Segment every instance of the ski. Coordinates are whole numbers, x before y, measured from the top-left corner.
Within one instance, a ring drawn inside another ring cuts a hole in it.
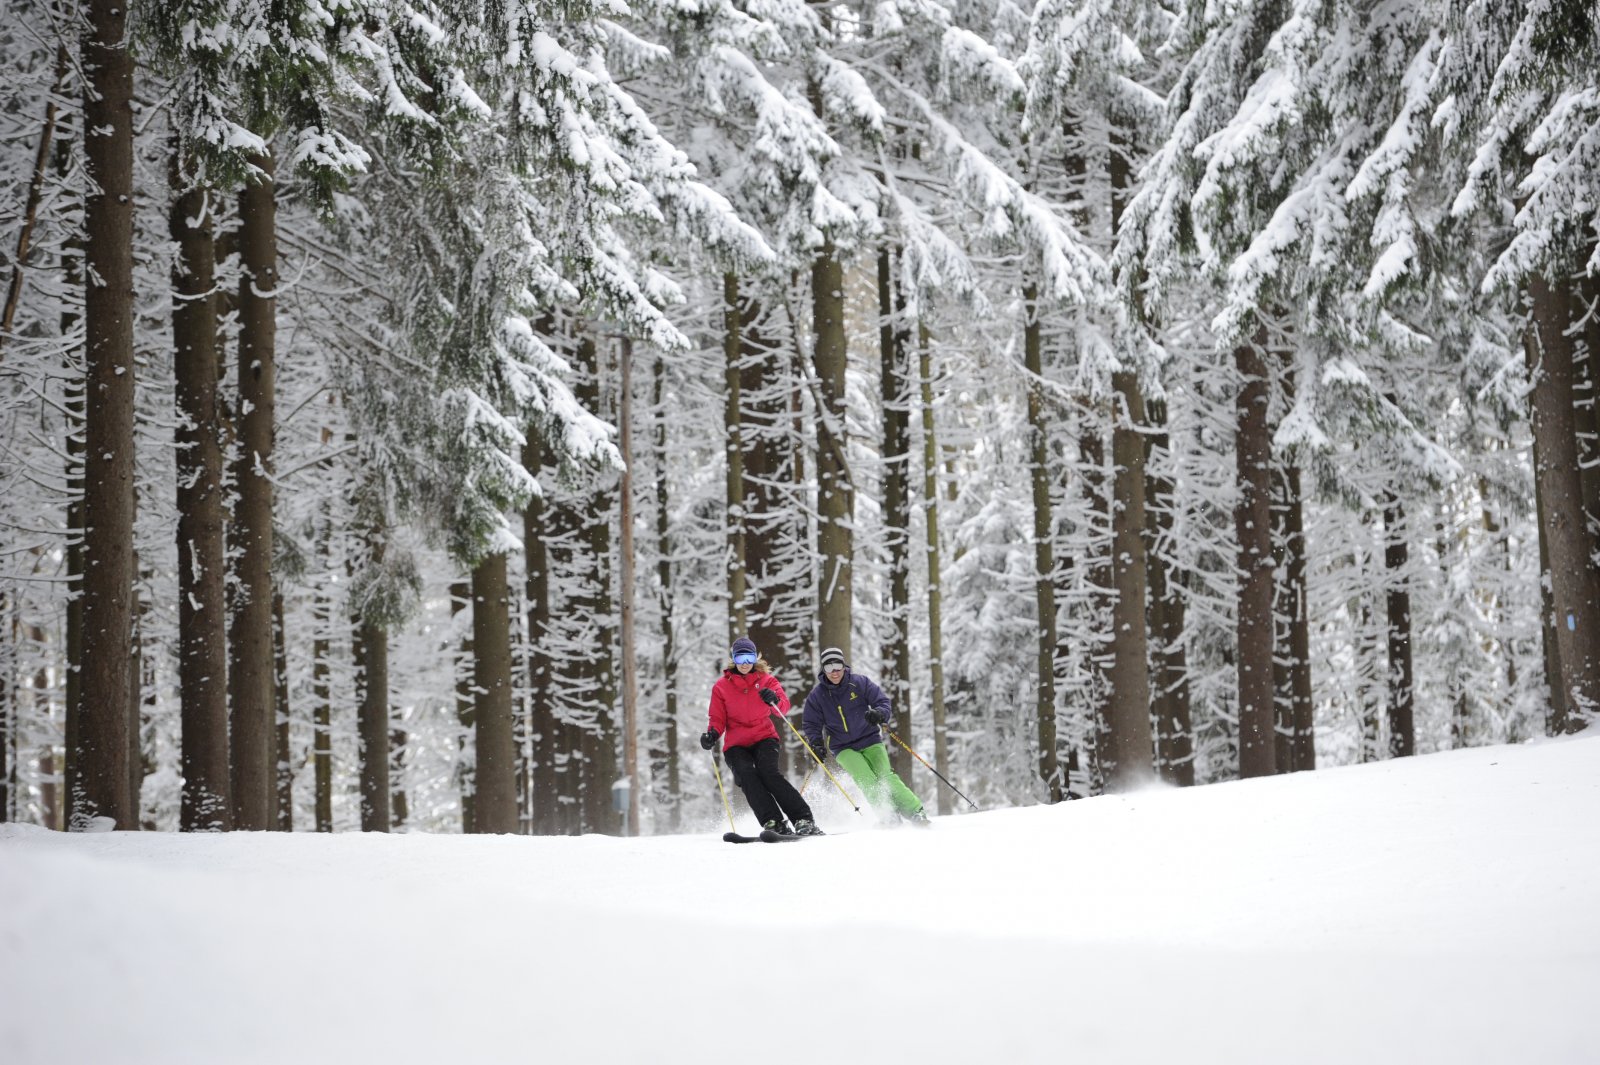
[[[730,831],[723,834],[722,838],[725,842],[734,843],[752,843],[763,842],[762,836],[745,836],[733,831]]]
[[[771,829],[762,829],[759,838],[761,842],[769,843],[788,842],[797,841],[808,837],[787,833],[781,833]]]

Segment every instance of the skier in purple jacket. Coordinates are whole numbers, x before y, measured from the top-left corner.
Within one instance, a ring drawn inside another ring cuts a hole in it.
[[[892,709],[889,698],[868,676],[850,671],[839,648],[829,647],[821,655],[821,675],[804,702],[802,728],[806,741],[821,759],[830,749],[837,762],[848,772],[875,808],[891,810],[902,819],[917,824],[929,823],[921,801],[892,769],[880,729],[892,721]]]

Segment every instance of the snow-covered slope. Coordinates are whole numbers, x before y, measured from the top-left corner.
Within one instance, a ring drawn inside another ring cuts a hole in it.
[[[941,818],[930,831],[876,829],[846,808],[821,806],[829,838],[790,845],[727,846],[711,824],[698,835],[641,839],[242,834],[70,836],[0,825],[0,1061],[13,1065],[143,1062],[443,1063],[974,1062],[1361,1062],[1600,1062],[1600,1028],[1591,1017],[1600,975],[1600,735],[1177,791],[1160,789],[1063,805]]]

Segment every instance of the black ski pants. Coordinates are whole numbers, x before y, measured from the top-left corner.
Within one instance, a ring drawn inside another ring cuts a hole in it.
[[[735,779],[760,823],[781,820],[786,815],[791,822],[801,819],[812,820],[812,812],[795,787],[783,777],[778,767],[779,743],[778,738],[767,738],[753,745],[724,748],[724,757]]]

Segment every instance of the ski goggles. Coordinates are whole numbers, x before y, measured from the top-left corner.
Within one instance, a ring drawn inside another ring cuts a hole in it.
[[[752,665],[756,663],[758,657],[755,653],[741,652],[732,656],[732,661],[738,665]]]

